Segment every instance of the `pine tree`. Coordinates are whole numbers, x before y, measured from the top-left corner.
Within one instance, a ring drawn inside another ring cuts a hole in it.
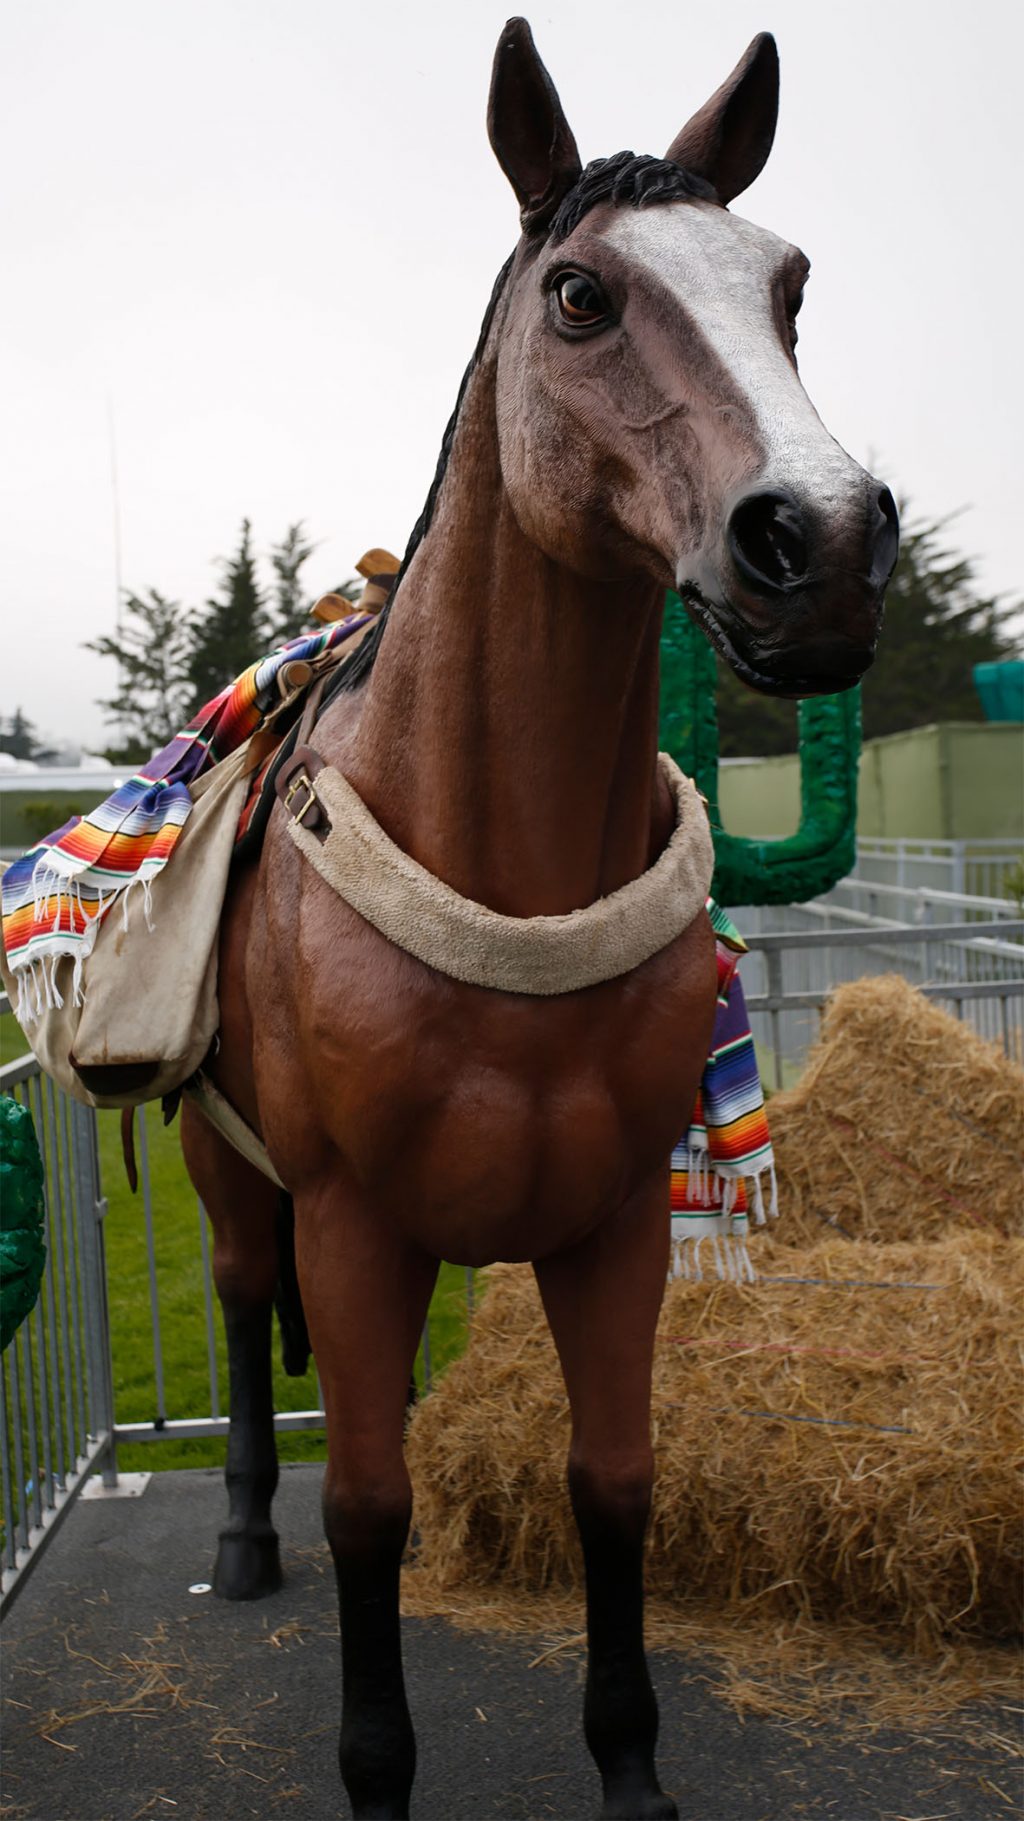
[[[1013,656],[1020,646],[1008,630],[1008,623],[1021,608],[980,593],[973,559],[952,552],[947,545],[949,519],[906,523],[907,505],[904,501],[900,559],[886,594],[885,616],[876,657],[862,684],[863,731],[865,740],[938,721],[984,719],[972,674],[974,664]],[[719,663],[717,705],[721,756],[767,755],[795,751],[797,742],[796,704],[760,695],[742,685],[724,663]]]
[[[274,594],[274,614],[270,634],[272,644],[278,644],[312,630],[308,619],[312,601],[305,595],[299,572],[317,547],[305,538],[303,522],[288,527],[283,540],[271,548],[271,562],[275,573]]]
[[[119,669],[116,694],[99,700],[106,719],[120,726],[121,742],[107,755],[126,762],[144,762],[149,755],[167,744],[188,720],[192,701],[190,670],[192,638],[188,617],[177,602],[168,600],[152,587],[146,597],[126,592],[123,629],[116,639],[106,635],[86,644],[86,648],[115,661]]]
[[[38,739],[34,725],[25,715],[19,706],[10,718],[9,724],[4,727],[4,718],[0,716],[0,751],[20,760],[32,760],[49,757],[50,753]]]
[[[899,564],[887,591],[884,622],[877,657],[862,686],[864,738],[868,738],[938,721],[981,721],[985,715],[971,674],[976,663],[1004,660],[1020,650],[1008,626],[1020,607],[980,593],[973,560],[950,551],[947,541],[950,519],[913,524],[903,531]]]
[[[243,519],[238,550],[231,559],[220,559],[223,573],[220,594],[207,600],[205,612],[191,616],[192,648],[189,664],[193,714],[267,651],[270,642],[264,594],[259,582],[252,545],[250,520]]]

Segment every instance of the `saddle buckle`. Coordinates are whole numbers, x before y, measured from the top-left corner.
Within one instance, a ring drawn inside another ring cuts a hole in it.
[[[295,822],[303,824],[307,815],[312,815],[314,827],[319,816],[324,816],[323,806],[307,773],[302,769],[289,781],[284,798],[285,808]],[[293,806],[293,800],[302,788],[307,792],[306,798],[299,809]]]

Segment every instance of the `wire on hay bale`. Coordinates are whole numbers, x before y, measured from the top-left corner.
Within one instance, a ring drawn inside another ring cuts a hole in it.
[[[756,1285],[672,1283],[666,1295],[656,1348],[653,1397],[656,1482],[646,1579],[651,1596],[681,1616],[709,1598],[727,1610],[882,1623],[923,1653],[956,1639],[1006,1637],[1020,1628],[1021,1534],[1018,1314],[1024,1271],[1024,1243],[972,1234],[929,1245],[874,1246],[833,1239],[801,1252],[765,1241],[758,1254],[764,1276]],[[430,1592],[504,1590],[511,1598],[580,1587],[581,1566],[565,1488],[569,1422],[566,1395],[531,1273],[521,1266],[493,1269],[467,1351],[415,1413],[407,1443],[420,1541],[416,1578]]]
[[[995,1047],[895,975],[868,978],[839,987],[828,1002],[820,1038],[797,1085],[772,1097],[769,1114],[779,1182],[779,1241],[804,1245],[823,1238],[823,1223],[851,1238],[880,1241],[933,1239],[946,1235],[953,1225],[1020,1236],[1024,1166],[1024,1072]]]

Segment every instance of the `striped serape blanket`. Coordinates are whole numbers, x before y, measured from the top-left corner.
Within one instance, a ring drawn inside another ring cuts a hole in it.
[[[690,1126],[673,1152],[671,1178],[672,1277],[704,1278],[704,1264],[709,1261],[721,1279],[754,1281],[754,1273],[746,1247],[752,1206],[756,1225],[777,1216],[777,1191],[772,1147],[752,1036],[737,968],[746,946],[729,918],[710,898],[707,906],[716,935],[718,1001],[711,1046]]]
[[[376,616],[357,612],[315,633],[290,640],[254,664],[202,708],[186,728],[88,815],[72,818],[8,867],[2,878],[2,922],[5,956],[18,985],[17,1017],[24,1026],[33,1024],[47,1007],[58,1008],[63,1002],[55,975],[64,958],[73,958],[72,991],[76,1005],[82,1002],[82,967],[94,944],[100,922],[119,899],[125,907],[129,892],[140,887],[148,921],[151,883],[169,859],[193,806],[189,786],[248,739],[280,698],[276,682],[285,664],[313,661],[344,642]]]

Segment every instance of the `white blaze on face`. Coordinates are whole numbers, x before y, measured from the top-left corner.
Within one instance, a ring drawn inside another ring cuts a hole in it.
[[[751,407],[766,458],[754,485],[790,489],[801,503],[828,514],[862,503],[865,474],[827,432],[808,398],[781,342],[775,307],[780,275],[795,251],[775,235],[709,202],[691,201],[642,209],[618,209],[602,237],[627,261],[641,267],[673,295]]]

